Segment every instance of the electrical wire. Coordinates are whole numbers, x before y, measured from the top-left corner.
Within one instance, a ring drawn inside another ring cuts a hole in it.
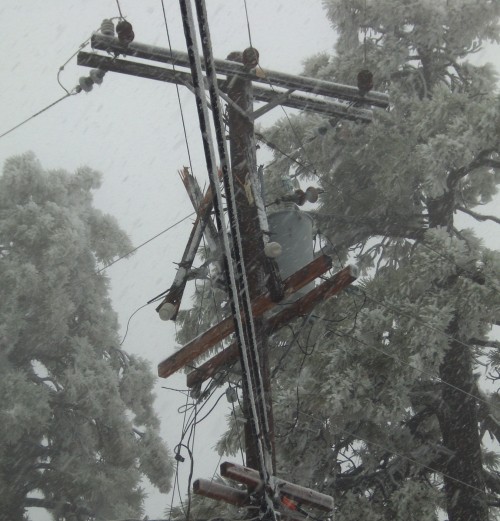
[[[184,217],[170,226],[166,228],[154,236],[147,240],[142,243],[128,252],[124,254],[98,270],[95,272],[98,274],[135,252],[141,248],[154,240],[163,234],[172,229],[194,215],[196,214],[193,212],[188,215]]]
[[[250,48],[253,48],[251,35],[251,31],[249,19],[247,4],[247,0],[243,0],[245,12],[247,28],[249,41]]]
[[[119,345],[121,347],[125,341],[126,338],[128,334],[129,328],[130,323],[135,314],[148,305],[150,303],[146,303],[135,310],[130,316],[127,322],[126,329],[125,333]]]
[[[119,1],[120,0],[116,0],[117,7],[119,12],[120,18],[124,18],[122,13],[121,8]]]
[[[57,75],[57,81],[61,88],[68,94],[71,92],[67,90],[61,82],[60,80],[60,76],[65,67],[90,41],[91,39],[90,37],[85,40],[85,41],[81,43],[77,50],[59,67]]]
[[[79,93],[80,92],[75,90],[68,93],[37,112],[13,127],[7,131],[0,135],[0,139],[6,136],[22,126],[55,106],[62,101],[66,99]]]
[[[179,85],[176,83],[175,85],[180,113],[184,136],[186,147],[191,173],[194,173],[193,169],[187,130],[184,115],[180,93]],[[164,1],[165,0],[161,0],[162,9],[165,28],[169,47],[169,51],[172,58],[172,65],[174,73],[176,73],[175,61],[173,59],[173,54],[170,35],[165,6]]]

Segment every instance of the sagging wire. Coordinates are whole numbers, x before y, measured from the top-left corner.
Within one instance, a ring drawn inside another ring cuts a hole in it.
[[[145,304],[139,307],[132,313],[128,319],[125,333],[119,345],[121,347],[125,341],[126,338],[128,334],[129,328],[130,323],[132,319],[135,315],[137,313],[144,308],[150,304],[148,303]]]

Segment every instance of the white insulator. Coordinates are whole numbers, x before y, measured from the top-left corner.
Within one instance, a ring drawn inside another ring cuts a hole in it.
[[[313,187],[308,187],[305,192],[305,195],[306,199],[309,203],[313,203],[317,202],[319,195],[319,191],[317,188]]]
[[[115,30],[114,25],[112,21],[108,19],[104,19],[101,24],[100,30],[103,35],[109,36],[113,37],[115,34]]]
[[[159,310],[158,313],[161,320],[166,321],[171,320],[174,315],[176,310],[175,306],[171,303],[167,302],[167,303],[163,304]]]
[[[279,257],[282,253],[282,245],[277,242],[269,242],[265,245],[264,250],[264,252],[267,257],[271,258],[275,258]]]
[[[94,83],[99,85],[102,84],[104,75],[105,75],[106,71],[99,69],[91,69],[89,76],[93,81]]]
[[[79,82],[80,87],[86,92],[90,92],[92,90],[94,82],[90,77],[86,76],[87,77],[80,77]]]

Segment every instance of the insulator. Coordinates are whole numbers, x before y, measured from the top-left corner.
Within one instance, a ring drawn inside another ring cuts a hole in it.
[[[226,397],[229,403],[234,403],[238,400],[238,396],[237,391],[236,389],[232,387],[228,387],[226,390],[225,395],[226,393]]]
[[[294,195],[293,197],[294,201],[297,205],[302,206],[306,201],[306,195],[304,191],[300,189],[298,189],[294,191]]]
[[[115,30],[114,25],[112,21],[108,19],[104,19],[101,24],[100,30],[103,35],[114,37],[115,35]]]
[[[305,192],[305,194],[306,200],[310,203],[316,203],[319,197],[319,191],[317,188],[313,187],[308,187]]]
[[[80,77],[79,82],[80,87],[81,85],[82,90],[86,92],[90,92],[93,88],[94,81],[90,78],[90,77],[86,76],[84,77]]]
[[[129,44],[134,40],[135,36],[132,25],[126,20],[121,20],[116,27],[116,31],[120,42],[125,44]]]
[[[361,96],[366,94],[374,87],[373,80],[373,76],[372,72],[367,69],[363,69],[358,73],[357,78],[357,83]]]
[[[175,313],[176,309],[174,305],[172,303],[166,302],[166,303],[162,305],[160,309],[158,311],[159,316],[161,320],[166,321],[171,320]]]
[[[102,84],[104,75],[105,75],[106,71],[99,69],[91,69],[89,76],[93,81],[94,83],[99,85]]]
[[[249,47],[243,51],[242,58],[244,67],[248,69],[253,69],[258,65],[259,61],[259,54],[258,50],[252,47]]]
[[[279,257],[282,253],[282,245],[277,242],[267,242],[269,243],[265,244],[264,251],[265,255],[269,258],[275,258]]]

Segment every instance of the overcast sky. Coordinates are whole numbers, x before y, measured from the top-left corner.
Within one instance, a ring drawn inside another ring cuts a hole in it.
[[[178,168],[188,164],[175,86],[116,74],[107,74],[102,85],[88,94],[82,93],[67,100],[0,140],[0,162],[13,155],[32,150],[46,168],[62,168],[71,171],[85,164],[103,173],[103,186],[95,195],[95,203],[101,209],[114,215],[136,246],[190,213],[192,209],[177,173]],[[102,19],[118,16],[116,0],[48,0],[41,2],[22,0],[3,0],[0,4],[0,74],[2,80],[0,134],[65,94],[56,81],[57,70],[100,25]],[[300,73],[303,59],[317,52],[332,49],[335,36],[323,14],[320,0],[248,0],[252,42],[259,51],[262,67],[290,73]],[[186,221],[139,250],[131,259],[122,261],[107,270],[112,282],[112,299],[124,332],[128,317],[149,299],[169,287],[175,274],[174,262],[179,261],[191,227],[191,221]],[[173,324],[159,321],[153,305],[138,312],[132,320],[124,348],[150,360],[153,368],[174,351]],[[249,45],[243,0],[207,0],[215,57],[225,58],[230,51],[246,49]],[[133,25],[137,41],[167,47],[167,40],[160,0],[120,0],[122,12]],[[224,398],[215,411],[197,430],[194,477],[212,477],[219,459],[210,449],[224,430],[223,418],[228,406]],[[157,409],[162,421],[162,432],[171,449],[179,442],[183,417],[177,411],[185,397],[160,386],[185,388],[185,376],[180,374],[157,383]],[[193,96],[183,88],[181,97],[187,123],[189,142],[194,161],[194,172],[203,187],[207,179]],[[177,0],[164,0],[173,48],[186,50]],[[145,509],[150,518],[161,518],[171,498],[151,492]],[[61,72],[61,80],[68,90],[76,85],[79,77],[88,74],[89,69],[76,66],[76,58]],[[189,462],[187,457],[181,472],[181,492],[186,493]],[[267,124],[283,114],[278,110],[264,120]],[[37,511],[32,517],[39,521],[49,519]]]
[[[114,215],[136,246],[190,213],[192,209],[177,173],[178,168],[188,164],[175,86],[111,73],[106,75],[103,84],[88,94],[82,93],[69,99],[0,140],[0,161],[28,150],[35,152],[45,168],[63,168],[71,171],[85,164],[103,173],[103,185],[94,199],[99,208]],[[115,0],[47,0],[40,2],[17,0],[2,0],[0,7],[0,74],[2,80],[0,134],[64,94],[56,80],[57,70],[100,25],[102,19],[119,15]],[[252,42],[260,52],[261,67],[289,73],[300,73],[303,59],[317,52],[332,50],[335,36],[323,14],[320,0],[248,0]],[[112,282],[112,299],[124,332],[127,320],[134,311],[152,297],[169,287],[175,274],[174,262],[179,261],[192,223],[186,221],[138,251],[131,259],[122,261],[106,270]],[[159,320],[151,305],[138,312],[132,320],[124,348],[150,360],[155,372],[157,363],[174,352],[173,325]],[[249,44],[243,0],[207,0],[215,57],[224,58],[231,51],[245,49]],[[120,1],[123,13],[133,25],[137,41],[167,47],[167,41],[160,0]],[[219,460],[209,449],[225,429],[222,418],[229,405],[222,399],[216,412],[199,427],[195,455],[194,477],[211,477]],[[177,375],[165,381],[157,381],[157,409],[162,421],[162,432],[171,449],[179,440],[182,418],[176,411],[185,399],[178,393],[162,389],[161,385],[185,388],[185,376]],[[186,90],[180,91],[187,124],[189,142],[194,160],[194,172],[202,186],[207,179],[193,96]],[[174,49],[186,50],[177,0],[164,0]],[[61,74],[61,82],[70,90],[89,69],[77,67],[75,58]],[[170,498],[152,492],[145,511],[151,518],[161,518]],[[188,460],[181,471],[181,491],[186,492]],[[268,124],[282,114],[277,110],[263,121]],[[47,518],[38,513],[34,518],[41,521]],[[483,235],[495,233],[484,227]],[[260,163],[267,158],[261,151]],[[495,59],[491,51],[486,58]]]

